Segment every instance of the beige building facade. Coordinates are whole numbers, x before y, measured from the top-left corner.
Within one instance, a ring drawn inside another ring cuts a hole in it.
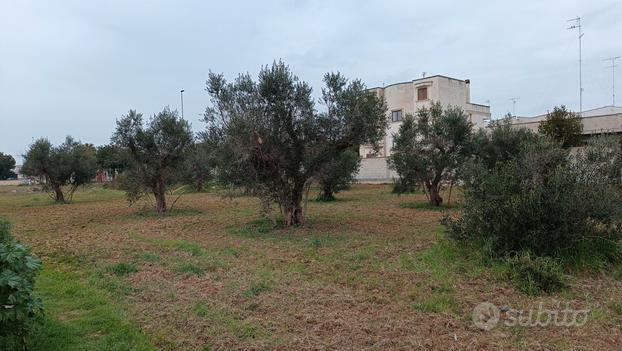
[[[594,135],[616,133],[618,134],[622,133],[622,107],[614,106],[606,106],[589,110],[583,111],[582,115],[583,135],[587,137]],[[519,128],[526,128],[538,133],[539,123],[546,119],[547,113],[532,117],[521,117],[513,118],[512,123],[513,126]]]
[[[387,157],[391,155],[393,143],[393,135],[397,133],[404,117],[409,114],[416,115],[417,110],[423,107],[429,107],[432,102],[440,102],[444,107],[451,106],[456,106],[462,109],[477,129],[486,127],[490,119],[490,106],[472,103],[470,99],[470,81],[452,78],[440,75],[436,75],[381,87],[371,88],[377,95],[384,98],[387,103],[389,124],[387,132],[381,143],[381,149],[376,153],[370,146],[361,146],[359,151],[362,158],[361,167],[357,177],[359,182],[391,182],[397,175],[387,167]]]

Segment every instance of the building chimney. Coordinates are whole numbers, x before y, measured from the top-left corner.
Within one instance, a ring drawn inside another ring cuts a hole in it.
[[[466,79],[465,82],[466,93],[465,91],[466,98],[466,103],[470,103],[470,79]]]

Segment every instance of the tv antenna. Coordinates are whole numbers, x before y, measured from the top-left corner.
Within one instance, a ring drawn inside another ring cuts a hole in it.
[[[513,97],[508,99],[511,101],[512,101],[513,105],[513,114],[512,112],[513,117],[516,117],[515,110],[516,102],[521,98],[519,97]]]
[[[611,65],[606,68],[611,68],[612,72],[612,106],[615,106],[615,67],[617,67],[616,63],[614,62],[618,59],[620,59],[620,56],[615,56],[617,57],[612,57],[604,59],[602,60],[605,61],[610,61]]]
[[[566,22],[574,22],[570,27],[566,28],[570,30],[573,29],[578,29],[579,53],[579,111],[579,115],[582,116],[582,95],[583,91],[582,84],[582,38],[584,34],[582,32],[581,18],[577,16],[577,17],[569,20]]]

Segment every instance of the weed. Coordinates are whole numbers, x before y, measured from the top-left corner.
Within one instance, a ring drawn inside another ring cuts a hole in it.
[[[531,255],[528,253],[522,253],[507,260],[509,267],[509,274],[511,279],[519,290],[530,295],[536,295],[542,292],[548,293],[552,293],[560,291],[566,287],[565,278],[560,263],[553,259],[546,257],[539,257]]]
[[[122,262],[108,266],[107,271],[121,277],[133,273],[138,272],[137,266],[133,263]]]
[[[203,275],[205,273],[205,269],[191,263],[184,263],[178,266],[177,266],[175,270],[180,273],[189,274],[191,274],[199,276]]]
[[[268,290],[269,290],[269,286],[267,282],[262,281],[260,282],[255,282],[251,283],[247,290],[244,291],[244,296],[249,297],[253,297],[258,295]]]

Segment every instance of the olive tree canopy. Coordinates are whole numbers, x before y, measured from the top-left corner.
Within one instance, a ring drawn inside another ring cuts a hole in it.
[[[275,203],[279,205],[285,225],[295,225],[304,223],[304,211],[302,201],[313,177],[329,162],[340,156],[344,150],[368,143],[376,145],[385,133],[387,121],[384,101],[371,92],[358,80],[349,81],[338,73],[325,74],[321,101],[323,108],[321,112],[317,111],[310,86],[297,78],[283,62],[275,62],[272,67],[263,67],[256,82],[247,74],[241,74],[234,82],[227,82],[222,75],[210,73],[206,88],[212,99],[212,104],[206,109],[205,118],[207,130],[204,134],[220,146],[220,179],[227,184],[244,187],[262,200],[264,204]]]
[[[118,146],[127,149],[129,157],[129,163],[124,171],[121,186],[125,189],[130,203],[135,202],[144,196],[153,195],[155,199],[155,209],[159,214],[168,210],[166,198],[168,189],[171,185],[180,180],[181,174],[180,170],[187,152],[193,141],[193,136],[189,123],[179,117],[177,112],[167,108],[152,117],[147,124],[144,124],[142,114],[130,109],[128,114],[117,121],[117,127],[111,141]]]
[[[47,139],[43,138],[36,140],[29,148],[24,158],[24,164],[22,168],[22,173],[29,176],[38,177],[44,189],[47,190],[56,202],[66,202],[67,198],[71,200],[75,191],[79,186],[84,185],[91,181],[95,176],[97,169],[96,150],[94,146],[90,144],[85,144],[75,140],[68,135],[65,142],[58,146],[53,146]],[[68,187],[68,197],[65,196],[63,187]]]

